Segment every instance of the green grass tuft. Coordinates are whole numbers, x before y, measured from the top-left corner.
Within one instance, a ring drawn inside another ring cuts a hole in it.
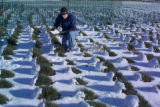
[[[107,51],[109,51],[109,48],[105,45],[104,44],[102,50]]]
[[[106,67],[103,71],[102,69],[102,72],[107,73],[111,71],[107,68]]]
[[[0,95],[0,105],[5,104],[10,100],[5,96],[1,94]]]
[[[52,66],[52,62],[51,64],[47,59],[42,56],[38,56],[37,59],[37,64],[41,65],[45,65],[43,64],[50,66]]]
[[[3,54],[3,56],[8,55],[6,56],[10,55],[13,55],[14,54],[13,49],[12,47],[8,46],[3,50],[2,56]]]
[[[137,39],[133,36],[131,36],[131,38],[130,42],[133,42]]]
[[[87,34],[82,31],[80,31],[78,32],[84,36],[87,36]]]
[[[103,33],[104,38],[108,39],[112,39],[105,33]]]
[[[146,54],[147,59],[148,61],[152,59],[153,57],[154,59],[154,55],[152,54]]]
[[[123,94],[124,93],[128,95],[136,95],[137,93],[134,89],[134,88],[130,82],[126,81],[124,83],[126,90],[123,90]]]
[[[117,80],[121,82],[124,82],[125,80],[122,74],[123,73],[117,72],[115,72],[115,76],[113,77],[113,81],[117,81]]]
[[[147,100],[143,99],[145,98],[143,97],[142,96],[138,94],[137,97],[138,95],[139,101],[139,107],[152,107]]]
[[[43,74],[39,74],[38,77],[37,82],[36,80],[36,85],[39,86],[45,85],[49,85],[53,84],[52,80],[47,76]]]
[[[9,78],[14,77],[14,73],[8,70],[2,69],[1,72],[0,77],[3,78]]]
[[[55,100],[60,98],[60,95],[55,88],[51,87],[42,87],[42,93],[40,94],[38,98],[41,99],[45,99],[46,101],[50,101]]]
[[[87,48],[86,50],[83,46],[81,49],[80,47],[80,52],[87,52]]]
[[[142,81],[147,82],[152,82],[150,81],[154,80],[149,74],[142,72],[140,72],[142,77]]]
[[[134,63],[136,62],[131,59],[127,57],[122,57],[125,59],[127,59],[125,60],[129,63]]]
[[[0,27],[0,39],[2,35],[2,37],[7,35],[8,34],[7,31],[6,27]]]
[[[36,41],[35,46],[36,48],[40,48],[43,44],[41,41],[37,40]]]
[[[33,48],[32,54],[33,53],[32,57],[34,58],[35,57],[40,57],[42,53],[42,51],[38,48]]]
[[[114,57],[118,55],[116,53],[112,51],[108,51],[109,56]]]
[[[85,93],[85,98],[83,99],[88,100],[93,100],[97,98],[98,97],[93,91],[86,89],[81,89],[81,91]]]
[[[160,53],[160,49],[156,46],[153,46],[153,48],[154,52],[159,53]]]
[[[0,81],[0,88],[10,88],[14,86],[7,80],[3,79],[2,79]]]
[[[17,45],[17,38],[13,37],[15,36],[10,36],[7,40],[9,45]]]
[[[37,40],[38,39],[38,35],[34,33],[33,32],[32,38],[33,40]]]
[[[33,33],[39,35],[40,31],[41,32],[39,28],[35,28]]]
[[[60,45],[61,44],[57,38],[56,37],[56,36],[50,33],[51,41],[51,42],[55,44],[59,44]]]
[[[100,31],[98,28],[98,27],[94,26],[94,31],[98,31],[96,32]]]
[[[160,88],[160,84],[156,86],[158,87],[159,90]]]
[[[89,38],[89,41],[92,43],[95,41],[91,38]]]
[[[59,44],[55,44],[54,46],[55,48],[54,52],[59,54],[58,55],[58,56],[63,57],[67,56],[63,53],[65,53],[65,49]]]
[[[102,57],[101,56],[97,56],[97,57],[100,61],[101,62],[105,62],[105,59]]]
[[[117,71],[117,70],[114,65],[110,62],[106,60],[104,60],[106,61],[102,64],[107,67],[109,71],[113,71],[113,72]]]
[[[148,42],[144,42],[145,47],[148,48],[152,46],[152,44]]]
[[[78,42],[78,46],[79,48],[83,47],[83,45],[79,43]]]
[[[132,71],[139,71],[139,68],[131,65],[130,68]]]
[[[148,36],[149,40],[152,41],[155,39],[151,36]]]
[[[109,107],[107,105],[101,102],[95,101],[89,101],[87,102],[91,105],[89,106],[96,107]]]
[[[45,105],[45,107],[59,107],[57,104],[49,102],[46,102]]]
[[[39,73],[49,76],[51,76],[55,75],[55,71],[52,69],[50,65],[48,65],[44,64],[40,66],[40,72]]]
[[[83,56],[86,57],[91,57],[92,55],[86,52],[85,52]]]
[[[5,60],[11,60],[12,58],[11,57],[7,55],[3,55]]]
[[[133,45],[129,44],[128,43],[127,48],[129,51],[135,51],[135,47]]]
[[[77,85],[86,85],[87,83],[87,82],[80,78],[75,78],[77,82]]]
[[[80,74],[82,71],[74,67],[72,67],[72,71],[76,74]]]
[[[66,59],[67,65],[76,65],[72,60]]]
[[[159,56],[158,60],[159,66],[160,64],[160,58]]]

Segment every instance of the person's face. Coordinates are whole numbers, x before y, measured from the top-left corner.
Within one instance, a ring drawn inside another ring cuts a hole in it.
[[[65,19],[67,19],[68,15],[69,14],[65,14],[61,16]]]

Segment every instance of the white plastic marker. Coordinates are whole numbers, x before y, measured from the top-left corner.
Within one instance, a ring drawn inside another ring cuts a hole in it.
[[[56,29],[55,30],[50,32],[55,35],[61,34],[60,33],[60,31]]]

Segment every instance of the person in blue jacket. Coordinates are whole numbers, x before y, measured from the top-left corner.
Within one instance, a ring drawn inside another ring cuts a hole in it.
[[[63,34],[62,39],[62,46],[64,47],[65,51],[65,52],[69,52],[74,50],[75,46],[75,39],[78,34],[76,27],[76,18],[73,14],[69,13],[68,14],[68,9],[66,7],[62,7],[60,11],[60,13],[57,17],[55,21],[54,25],[51,30],[55,30],[56,29],[60,26],[62,27],[62,36]]]

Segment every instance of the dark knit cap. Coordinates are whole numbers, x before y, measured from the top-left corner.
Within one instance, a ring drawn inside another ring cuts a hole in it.
[[[66,7],[62,7],[60,11],[62,15],[67,14],[68,14],[68,9]]]

